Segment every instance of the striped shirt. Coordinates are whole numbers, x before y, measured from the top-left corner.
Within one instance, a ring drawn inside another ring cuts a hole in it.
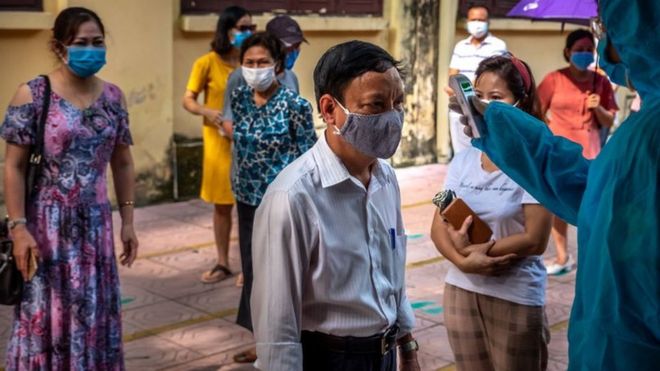
[[[251,298],[252,318],[257,346],[258,368],[273,371],[281,370],[288,371],[302,370],[302,351],[300,336],[302,330],[315,331],[333,335],[363,337],[381,333],[396,323],[400,328],[400,334],[410,333],[414,325],[414,315],[405,290],[406,237],[401,216],[399,187],[393,170],[386,162],[379,160],[374,164],[368,188],[350,174],[339,158],[332,152],[323,134],[312,149],[284,169],[269,187],[256,213],[253,236],[253,263],[254,279]]]
[[[455,47],[453,53],[450,63],[450,68],[459,70],[459,73],[466,75],[470,80],[474,80],[476,70],[480,62],[489,57],[497,55],[502,55],[507,53],[507,48],[504,41],[490,34],[477,46],[471,44],[472,36],[458,42]]]

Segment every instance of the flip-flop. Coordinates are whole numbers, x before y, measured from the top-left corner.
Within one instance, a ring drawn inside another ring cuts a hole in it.
[[[238,287],[243,287],[244,283],[244,277],[242,273],[240,273],[237,277],[235,282],[235,286]]]
[[[234,362],[239,363],[254,363],[257,359],[256,351],[254,349],[250,349],[236,354],[233,357]]]
[[[216,283],[221,281],[232,276],[232,272],[226,267],[217,263],[210,271],[206,272],[202,275],[201,280],[204,283]]]

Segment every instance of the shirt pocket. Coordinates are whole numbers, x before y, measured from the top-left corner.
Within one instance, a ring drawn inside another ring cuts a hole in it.
[[[404,231],[401,231],[396,234],[395,239],[395,250],[398,251],[404,251],[404,253],[407,246],[407,236]]]

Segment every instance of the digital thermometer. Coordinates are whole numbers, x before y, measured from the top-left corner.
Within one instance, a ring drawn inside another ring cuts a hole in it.
[[[453,90],[464,116],[466,116],[468,124],[472,131],[473,138],[480,138],[481,136],[478,127],[484,127],[483,118],[481,114],[476,110],[470,101],[470,97],[475,96],[475,93],[471,82],[465,75],[459,74],[450,76],[449,81],[449,85]]]

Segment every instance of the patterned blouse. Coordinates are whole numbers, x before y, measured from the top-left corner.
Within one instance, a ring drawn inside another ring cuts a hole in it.
[[[258,206],[268,186],[285,167],[313,146],[316,141],[316,136],[313,125],[312,108],[309,102],[293,91],[281,86],[264,106],[257,107],[254,102],[252,88],[246,85],[233,90],[231,105],[234,117],[233,140],[232,188],[237,201],[254,206]]]

